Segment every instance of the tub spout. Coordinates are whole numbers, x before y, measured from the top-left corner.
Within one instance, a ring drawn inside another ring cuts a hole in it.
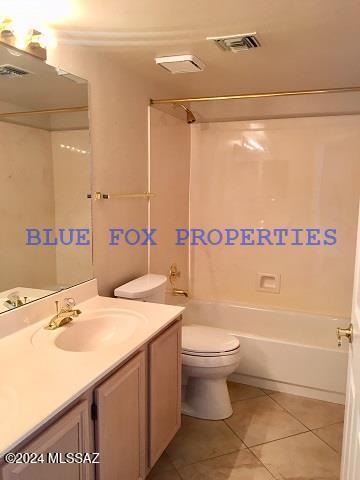
[[[172,291],[173,295],[178,296],[180,296],[181,295],[186,297],[187,299],[189,295],[188,296],[188,291],[180,289],[173,288]]]

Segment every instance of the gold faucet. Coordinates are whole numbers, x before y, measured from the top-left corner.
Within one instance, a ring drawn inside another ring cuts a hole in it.
[[[13,292],[9,294],[7,299],[5,302],[5,306],[6,304],[7,308],[14,308],[25,305],[28,297],[24,296],[22,300],[18,292]]]
[[[48,325],[43,328],[50,330],[54,330],[72,321],[74,317],[78,317],[82,312],[78,309],[74,308],[76,304],[74,298],[64,298],[64,306],[59,310],[59,301],[55,301],[56,309],[56,314],[50,321]]]
[[[172,264],[170,267],[169,274],[169,279],[172,289],[172,294],[176,296],[179,295],[185,296],[186,298],[189,296],[187,290],[176,288],[175,283],[177,278],[180,277],[180,272],[178,269],[176,264]]]

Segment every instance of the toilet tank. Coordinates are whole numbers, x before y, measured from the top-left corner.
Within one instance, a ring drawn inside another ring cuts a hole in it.
[[[150,273],[135,279],[116,288],[114,292],[115,297],[157,303],[165,303],[165,295],[167,278],[165,275],[153,274]]]

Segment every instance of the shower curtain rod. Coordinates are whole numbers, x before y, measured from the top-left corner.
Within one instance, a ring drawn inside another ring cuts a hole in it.
[[[29,115],[36,115],[58,113],[70,113],[88,111],[88,107],[86,106],[81,106],[77,107],[56,108],[52,109],[40,110],[24,111],[20,112],[16,111],[14,112],[10,112],[0,113],[0,118],[3,117],[15,116],[18,115],[22,116]]]
[[[150,99],[150,105],[169,104],[180,104],[198,102],[229,100],[251,99],[256,98],[278,97],[285,96],[290,96],[311,95],[318,94],[339,93],[360,92],[360,86],[356,86],[352,87],[334,88],[307,90],[283,91],[244,94],[234,95],[215,96],[199,97],[180,98],[164,99]]]

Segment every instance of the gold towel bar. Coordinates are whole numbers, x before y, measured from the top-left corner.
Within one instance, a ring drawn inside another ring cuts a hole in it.
[[[107,194],[99,192],[95,192],[94,196],[95,200],[110,199],[114,199],[135,198],[144,198],[149,199],[155,196],[155,194],[150,192],[137,193],[119,194]],[[88,197],[88,198],[92,198],[92,197],[91,193]]]

